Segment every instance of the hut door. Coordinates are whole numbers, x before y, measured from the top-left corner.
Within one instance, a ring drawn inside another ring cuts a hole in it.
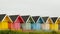
[[[36,27],[35,25],[36,29],[36,30],[40,30],[41,28],[41,27],[40,23],[36,23]]]
[[[45,30],[49,30],[49,24],[45,24]]]
[[[11,24],[12,23],[8,22],[8,29],[11,29]]]
[[[60,24],[58,24],[58,30],[60,30]]]
[[[0,31],[2,28],[2,23],[0,23]]]
[[[25,24],[26,30],[31,30],[31,24],[30,23],[27,23]]]
[[[4,30],[8,29],[8,22],[2,22],[2,29]]]

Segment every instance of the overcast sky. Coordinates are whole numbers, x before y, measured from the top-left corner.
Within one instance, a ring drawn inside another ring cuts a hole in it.
[[[60,0],[0,0],[0,14],[4,13],[8,15],[13,14],[26,15],[33,15],[46,16],[60,16]]]

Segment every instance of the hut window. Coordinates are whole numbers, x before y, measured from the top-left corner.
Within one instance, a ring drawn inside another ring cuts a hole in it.
[[[58,28],[60,31],[60,24],[58,24]]]

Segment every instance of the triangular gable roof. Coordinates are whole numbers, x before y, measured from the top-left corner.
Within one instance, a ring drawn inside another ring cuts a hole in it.
[[[22,17],[18,15],[17,19],[15,20],[19,19],[20,23],[24,23],[24,21]]]
[[[53,23],[52,19],[49,17],[46,22],[46,23],[51,24]]]
[[[60,17],[58,17],[55,23],[58,24],[60,24]]]
[[[21,16],[25,22],[26,22],[29,17],[29,15],[24,15],[26,16]]]
[[[55,23],[58,17],[51,17],[51,18],[53,22],[54,23]]]
[[[2,21],[6,15],[7,14],[0,14],[0,21]]]
[[[35,22],[32,17],[33,16],[29,16],[29,17],[26,22],[26,23],[30,22],[31,23],[35,23]]]
[[[47,21],[48,17],[49,16],[46,16],[44,17],[41,18],[44,20],[45,23]]]
[[[19,15],[10,15],[9,17],[11,18],[13,22],[16,20]]]
[[[43,17],[39,17],[37,21],[38,22],[41,24],[45,22],[44,21],[42,18]]]
[[[5,21],[9,22],[7,23],[12,23],[13,22],[9,16],[7,15],[3,18],[2,22]]]
[[[36,23],[37,21],[40,16],[32,16],[33,19]]]

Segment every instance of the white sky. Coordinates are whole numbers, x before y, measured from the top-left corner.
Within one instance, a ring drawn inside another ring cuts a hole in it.
[[[26,15],[33,15],[46,16],[60,16],[60,0],[0,0],[0,14],[4,13],[8,15],[13,14]]]

